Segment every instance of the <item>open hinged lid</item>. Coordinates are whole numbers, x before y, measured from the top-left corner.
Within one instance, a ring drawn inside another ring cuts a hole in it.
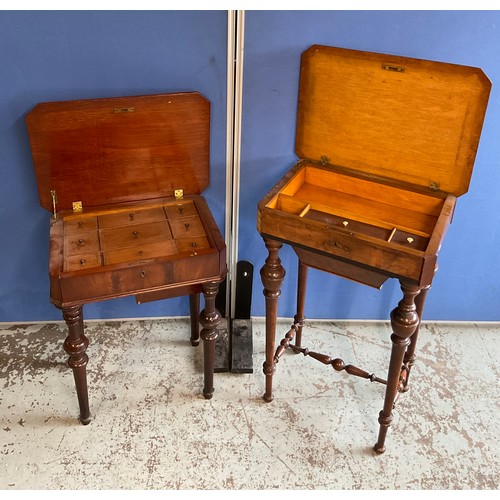
[[[476,68],[389,55],[315,45],[302,54],[296,141],[296,153],[301,158],[339,166],[360,172],[367,176],[377,176],[459,196],[467,192],[488,100],[491,83],[480,69]]]
[[[52,191],[56,193],[58,210],[71,209],[73,202],[82,202],[84,207],[173,196],[174,190],[182,189],[185,194],[200,194],[209,184],[210,104],[200,93],[181,93],[40,103],[26,117],[41,206],[49,211],[53,209]]]

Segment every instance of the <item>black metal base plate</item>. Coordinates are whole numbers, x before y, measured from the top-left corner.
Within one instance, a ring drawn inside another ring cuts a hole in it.
[[[253,345],[252,324],[250,319],[233,319],[231,327],[232,342],[231,349],[231,372],[236,373],[253,373]]]

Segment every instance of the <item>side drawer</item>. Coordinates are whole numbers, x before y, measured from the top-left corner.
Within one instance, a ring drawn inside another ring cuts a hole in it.
[[[186,256],[182,258],[174,258],[170,260],[144,262],[111,270],[103,267],[101,271],[63,275],[59,279],[63,304],[68,304],[82,303],[129,295],[167,288],[184,287],[189,284],[218,279],[221,275],[219,256],[218,252],[214,251],[194,256]]]

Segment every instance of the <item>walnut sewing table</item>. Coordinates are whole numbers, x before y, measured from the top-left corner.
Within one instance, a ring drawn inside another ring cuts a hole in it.
[[[200,94],[195,92],[57,102],[38,104],[26,117],[41,206],[51,211],[49,269],[50,301],[61,310],[70,332],[63,345],[69,356],[69,365],[73,370],[80,409],[80,421],[87,425],[91,420],[86,375],[88,338],[84,335],[83,306],[87,303],[134,295],[138,303],[186,295],[190,297],[191,343],[197,345],[201,336],[204,346],[204,396],[209,399],[213,393],[214,352],[220,315],[215,306],[218,285],[226,275],[226,247],[206,202],[200,194],[209,184],[210,103]],[[203,329],[199,332],[198,315],[200,293],[204,294],[205,306],[199,317]]]
[[[296,150],[299,161],[258,204],[258,227],[269,253],[261,272],[266,302],[266,359],[264,365],[266,380],[265,401],[272,401],[272,380],[278,361],[286,349],[312,357],[336,370],[386,384],[385,402],[379,416],[380,432],[374,451],[382,453],[395,402],[399,393],[407,390],[410,371],[415,361],[415,348],[425,300],[437,267],[437,256],[447,228],[451,221],[457,197],[467,192],[491,85],[480,69],[395,56],[313,45],[302,55],[297,119]],[[302,336],[307,272],[309,266],[378,288],[390,277],[400,280],[403,297],[391,314],[392,346],[387,381],[343,361],[302,347]],[[283,244],[291,245],[299,258],[297,310],[293,325],[275,350],[277,302],[285,272],[278,255]]]

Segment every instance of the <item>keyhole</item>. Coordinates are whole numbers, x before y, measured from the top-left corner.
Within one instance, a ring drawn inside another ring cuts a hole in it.
[[[146,274],[145,271],[141,271],[140,275],[143,279],[144,278]]]

